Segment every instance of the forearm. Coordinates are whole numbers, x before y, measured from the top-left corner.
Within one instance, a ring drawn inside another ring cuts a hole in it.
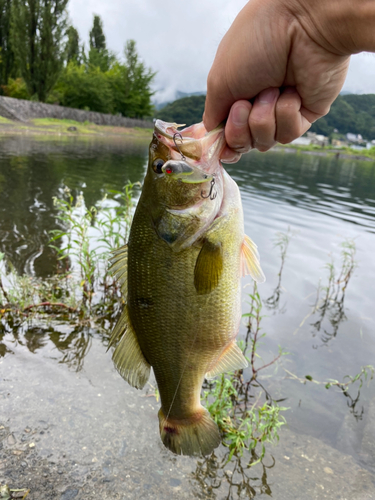
[[[375,52],[375,0],[291,0],[290,3],[286,0],[295,16],[313,40],[321,45],[325,48],[339,55],[350,55],[364,51]]]

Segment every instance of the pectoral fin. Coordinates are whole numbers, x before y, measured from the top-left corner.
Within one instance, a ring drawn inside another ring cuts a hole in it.
[[[262,283],[266,280],[262,270],[260,266],[259,257],[257,247],[253,241],[245,234],[241,250],[241,266],[242,276],[249,275],[258,283]]]
[[[111,263],[109,270],[115,277],[119,281],[121,288],[121,292],[126,295],[127,289],[127,272],[128,250],[127,245],[124,245],[117,250],[113,252],[113,257],[110,259]]]
[[[218,285],[223,269],[223,252],[221,243],[213,243],[208,240],[206,240],[203,245],[197,259],[194,274],[194,284],[198,294],[202,295],[211,293]]]
[[[132,386],[138,389],[142,389],[148,380],[150,373],[150,366],[143,354],[140,347],[134,330],[131,324],[128,314],[126,305],[119,320],[114,329],[110,340],[109,347],[119,342],[114,351],[112,358],[117,370],[124,379]]]
[[[228,372],[245,368],[249,365],[241,350],[238,346],[235,339],[225,350],[211,370],[205,374],[206,379],[210,379],[222,373]]]

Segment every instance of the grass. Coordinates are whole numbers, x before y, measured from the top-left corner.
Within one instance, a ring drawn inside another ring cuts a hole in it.
[[[110,126],[98,125],[86,121],[82,123],[73,120],[49,118],[38,118],[29,120],[28,123],[9,120],[0,116],[0,123],[5,125],[0,132],[2,133],[23,134],[25,133],[34,135],[47,137],[51,135],[89,137],[116,136],[137,138],[148,141],[150,137],[151,129],[146,128],[134,127],[130,128]],[[74,127],[78,130],[69,131],[68,127]]]

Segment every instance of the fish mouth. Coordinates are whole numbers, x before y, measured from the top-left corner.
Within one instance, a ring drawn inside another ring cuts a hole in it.
[[[169,149],[171,153],[171,160],[179,160],[195,170],[197,169],[206,174],[211,175],[215,173],[219,165],[220,156],[226,144],[223,123],[208,133],[202,122],[180,130],[177,130],[185,125],[165,122],[161,120],[156,120],[154,133],[157,139],[165,144]],[[190,182],[186,179],[190,177],[191,181],[195,177],[186,175],[185,177],[180,176],[184,182]],[[197,180],[196,182],[203,182]]]

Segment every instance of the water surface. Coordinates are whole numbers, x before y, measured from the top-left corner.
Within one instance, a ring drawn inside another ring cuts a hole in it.
[[[269,447],[264,464],[248,471],[249,481],[235,468],[217,469],[215,462],[173,456],[162,448],[158,435],[157,412],[158,404],[152,396],[129,387],[116,373],[103,343],[103,334],[91,328],[72,329],[69,325],[24,325],[19,329],[0,324],[0,482],[25,482],[45,473],[48,486],[36,485],[33,498],[49,498],[46,491],[50,488],[52,498],[132,498],[137,495],[143,498],[232,498],[273,496],[279,499],[300,498],[301,487],[307,492],[304,498],[375,498],[375,383],[349,389],[347,393],[310,382],[303,384],[289,374],[303,379],[307,375],[320,382],[357,374],[362,366],[375,363],[374,293],[373,289],[375,237],[375,164],[371,162],[275,152],[264,154],[253,152],[236,164],[225,167],[241,188],[244,209],[246,233],[257,243],[267,281],[258,288],[264,304],[263,329],[267,334],[259,351],[265,362],[269,362],[281,346],[290,353],[275,367],[265,370],[261,379],[274,399],[285,399],[287,426],[280,429],[281,441],[277,448]],[[46,278],[56,270],[56,256],[48,246],[49,231],[58,227],[52,196],[59,196],[66,185],[77,195],[82,191],[87,206],[95,205],[107,189],[121,189],[127,181],[142,181],[147,158],[147,143],[112,140],[51,139],[47,141],[23,137],[3,137],[0,144],[0,247],[19,273],[25,272]],[[355,241],[357,266],[346,290],[344,302],[329,310],[323,319],[318,313],[310,316],[319,283],[324,286],[328,278],[326,264],[333,261],[339,270],[343,242],[349,239]],[[281,259],[275,240],[278,232],[288,232],[292,235],[284,264],[279,299],[271,308],[265,305],[277,286]],[[246,294],[251,292],[251,279],[244,281],[243,311],[247,312]],[[1,450],[14,454],[11,469],[8,454],[1,455]],[[244,323],[239,336],[247,332]]]

